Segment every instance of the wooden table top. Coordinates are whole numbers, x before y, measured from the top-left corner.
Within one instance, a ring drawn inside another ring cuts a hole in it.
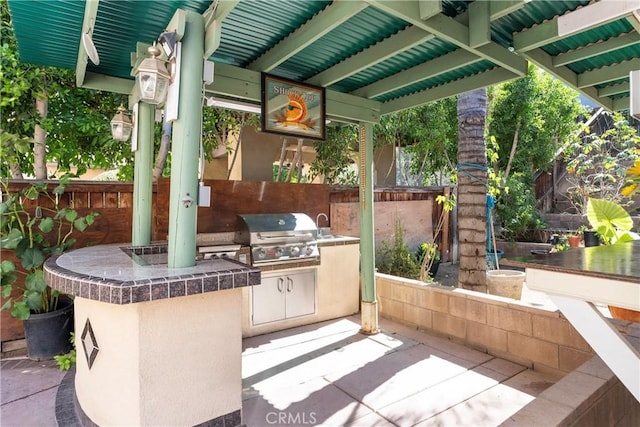
[[[500,261],[500,265],[528,268],[534,268],[559,272],[631,282],[640,283],[640,240],[630,242],[592,247],[571,248],[567,251],[538,255],[504,258]]]

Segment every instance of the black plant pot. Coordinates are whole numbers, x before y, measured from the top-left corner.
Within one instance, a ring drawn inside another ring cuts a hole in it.
[[[584,231],[583,233],[583,237],[585,245],[585,247],[599,246],[600,244],[599,237],[596,231]]]
[[[429,275],[433,278],[435,278],[436,275],[440,264],[440,260],[434,260],[429,270]]]
[[[27,344],[27,351],[29,359],[38,361],[51,359],[56,355],[68,353],[72,348],[70,341],[71,335],[74,329],[74,320],[73,301],[66,298],[60,298],[57,311],[39,314],[31,314],[29,318],[24,321],[25,336]]]

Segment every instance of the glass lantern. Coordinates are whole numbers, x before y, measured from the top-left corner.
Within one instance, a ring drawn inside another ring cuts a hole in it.
[[[164,62],[157,58],[161,52],[155,44],[147,49],[152,58],[146,58],[141,62],[136,75],[136,81],[138,85],[142,101],[149,104],[158,105],[163,103],[166,99],[169,84],[171,76],[167,70]]]
[[[130,115],[125,113],[125,107],[120,106],[117,113],[111,121],[111,130],[113,139],[119,141],[126,141],[130,138],[133,127],[133,123]]]

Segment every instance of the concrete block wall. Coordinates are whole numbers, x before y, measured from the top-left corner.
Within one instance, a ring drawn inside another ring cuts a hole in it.
[[[466,290],[425,284],[418,281],[377,273],[376,284],[381,317],[405,324],[445,337],[468,346],[538,371],[564,375],[574,370],[592,357],[595,353],[559,311],[540,308],[510,299]]]
[[[510,426],[554,425],[561,426],[640,426],[640,404],[598,356],[594,356],[589,360],[544,391],[531,402],[507,420],[503,425]],[[640,349],[640,323],[612,321],[635,349]]]

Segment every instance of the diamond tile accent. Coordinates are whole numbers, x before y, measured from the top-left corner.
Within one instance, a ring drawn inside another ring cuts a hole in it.
[[[87,318],[81,337],[82,342],[89,369],[91,368],[99,352],[99,347],[89,319]]]

